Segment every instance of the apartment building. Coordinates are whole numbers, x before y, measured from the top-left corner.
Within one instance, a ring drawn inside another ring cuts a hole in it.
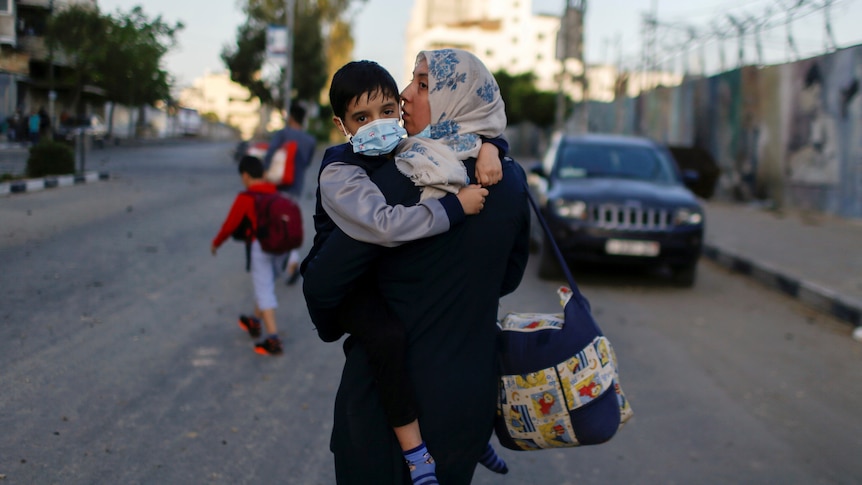
[[[0,0],[0,120],[4,120],[18,109],[23,115],[44,108],[56,119],[61,110],[66,109],[70,101],[71,86],[63,86],[58,81],[61,72],[68,65],[59,53],[49,53],[43,40],[48,18],[54,10],[70,4],[82,4],[97,5],[96,0]],[[97,88],[85,87],[85,96],[91,96],[94,103],[100,105],[102,94]]]
[[[230,80],[230,73],[225,71],[217,73],[208,73],[194,80],[192,86],[184,89],[180,92],[179,101],[182,106],[197,109],[200,114],[213,113],[218,117],[219,121],[235,127],[239,130],[243,139],[250,139],[254,134],[279,129],[285,124],[280,114],[277,110],[262,108],[258,98],[250,98],[250,93],[245,87]]]
[[[561,23],[559,14],[532,14],[533,2],[529,0],[415,0],[407,30],[407,38],[402,86],[411,80],[416,53],[424,49],[458,48],[470,51],[482,59],[491,71],[505,70],[512,75],[531,71],[535,74],[537,88],[544,91],[558,92],[561,64],[557,57],[557,42]],[[575,102],[584,98],[582,84],[576,79],[584,75],[588,87],[586,95],[591,100],[608,102],[615,98],[620,73],[614,65],[590,65],[585,68],[581,61],[570,59],[566,61],[563,89]],[[645,73],[627,73],[626,95],[635,96],[642,90],[653,88],[658,85],[678,85],[683,77],[672,73],[649,72]],[[561,15],[564,2],[560,2]]]
[[[560,27],[560,16],[532,14],[532,0],[415,0],[407,30],[403,83],[411,79],[416,53],[424,49],[459,48],[472,52],[482,59],[491,71],[505,70],[512,75],[532,71],[536,76],[537,89],[556,92],[559,87],[558,76],[561,70],[560,61],[556,58],[557,38]],[[569,59],[566,65],[567,78],[563,88],[575,100],[582,99],[582,93],[579,85],[571,77],[583,75],[583,65],[579,60]]]

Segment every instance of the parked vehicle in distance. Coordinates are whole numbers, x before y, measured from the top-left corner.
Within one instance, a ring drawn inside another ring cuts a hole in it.
[[[538,197],[540,208],[562,253],[568,262],[660,266],[668,267],[676,284],[689,287],[695,284],[697,264],[701,253],[705,221],[703,208],[684,182],[695,183],[696,172],[681,173],[669,151],[649,139],[618,135],[557,135],[553,139],[541,163],[531,170],[531,188]],[[561,273],[558,261],[547,243],[547,236],[541,234],[543,241],[540,252],[539,277],[556,279]],[[537,230],[533,229],[534,238],[540,237]]]
[[[61,122],[54,131],[54,141],[62,141],[74,144],[76,136],[80,133],[91,138],[95,146],[103,147],[105,139],[107,135],[107,127],[98,115],[93,114],[89,115],[72,116],[66,119]]]
[[[180,107],[177,112],[177,133],[183,136],[198,136],[200,132],[202,121],[201,117],[198,111],[192,108]]]

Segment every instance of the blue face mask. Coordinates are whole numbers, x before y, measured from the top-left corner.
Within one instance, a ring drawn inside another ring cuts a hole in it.
[[[415,135],[416,137],[431,138],[431,133],[430,124],[429,124],[421,131]]]
[[[406,131],[399,123],[399,118],[382,118],[374,121],[360,127],[350,140],[354,153],[370,156],[374,156],[391,153],[401,140],[407,135]]]

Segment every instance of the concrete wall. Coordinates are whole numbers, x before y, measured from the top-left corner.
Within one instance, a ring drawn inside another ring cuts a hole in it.
[[[717,162],[721,170],[716,196],[739,200],[764,200],[772,204],[862,219],[862,46],[854,46],[822,56],[785,64],[760,68],[750,66],[706,78],[688,79],[678,86],[651,90],[635,98],[619,99],[611,103],[589,103],[590,131],[622,133],[644,135],[664,143],[697,147],[707,150]]]

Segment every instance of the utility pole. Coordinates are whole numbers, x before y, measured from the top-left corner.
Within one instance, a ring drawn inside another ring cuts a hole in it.
[[[49,74],[48,110],[49,120],[49,139],[53,139],[55,114],[55,102],[57,95],[54,84],[54,55],[53,42],[48,52]],[[49,23],[54,14],[54,0],[49,0]]]
[[[824,44],[824,50],[828,52],[836,49],[837,46],[832,29],[830,10],[832,4],[835,0],[824,0],[822,8],[824,12],[824,27],[825,31]]]
[[[295,0],[286,0],[286,29],[287,33],[286,38],[286,60],[284,68],[284,108],[286,116],[289,116],[291,100],[292,82],[292,75],[294,59],[294,26]]]
[[[558,37],[558,55],[560,62],[560,71],[558,79],[558,88],[556,100],[555,120],[554,127],[556,131],[563,131],[566,107],[564,87],[565,89],[565,79],[567,76],[566,61],[569,54],[568,49],[568,39],[569,35],[567,22],[568,2],[566,0],[563,12],[560,19],[560,25]]]
[[[565,122],[566,100],[565,89],[568,76],[566,63],[568,59],[573,58],[581,62],[582,72],[579,77],[582,90],[582,106],[585,115],[587,104],[587,93],[586,66],[583,54],[583,27],[587,0],[566,0],[564,10],[560,19],[560,27],[557,40],[558,44],[557,56],[560,61],[560,72],[558,80],[558,87],[555,116],[555,130],[560,131],[564,129]],[[586,118],[583,125],[586,131]]]

